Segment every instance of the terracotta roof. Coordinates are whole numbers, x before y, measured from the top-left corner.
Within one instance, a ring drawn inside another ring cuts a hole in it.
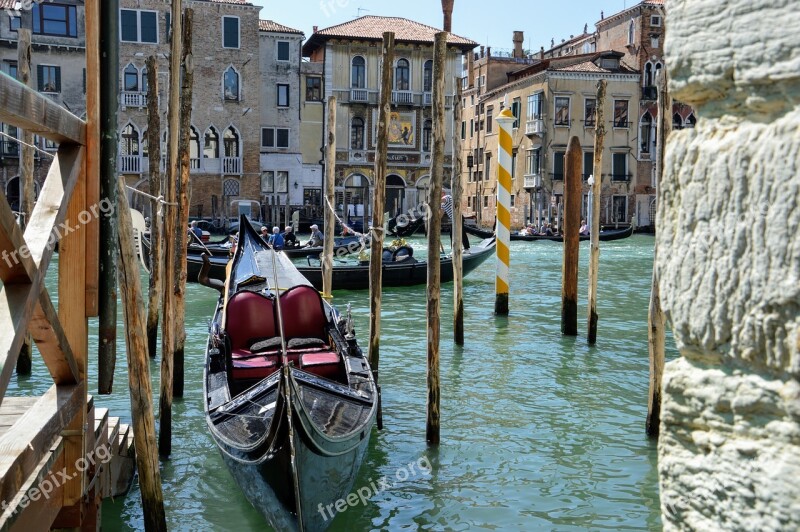
[[[395,34],[395,42],[433,44],[435,35],[441,30],[405,18],[395,17],[369,16],[362,16],[351,21],[316,31],[309,39],[303,47],[303,55],[310,55],[312,51],[328,40],[338,38],[378,41],[382,40],[383,33],[392,30]],[[447,40],[448,44],[457,46],[464,50],[470,50],[476,47],[478,43],[451,33]]]
[[[216,3],[230,4],[247,5],[253,5],[247,0],[208,0],[208,1]]]
[[[0,0],[0,9],[12,9],[13,11],[16,1],[17,0]]]
[[[285,26],[270,20],[259,20],[259,30],[265,32],[288,33],[295,34],[304,35],[302,31]]]

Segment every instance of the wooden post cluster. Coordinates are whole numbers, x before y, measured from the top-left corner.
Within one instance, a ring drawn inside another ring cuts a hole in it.
[[[182,48],[182,0],[172,0],[172,39],[171,46],[168,124],[169,137],[168,148],[167,179],[165,189],[166,203],[165,207],[164,242],[165,255],[162,333],[162,352],[159,409],[159,455],[167,457],[171,454],[171,433],[172,423],[171,414],[173,394],[173,366],[175,345],[176,301],[174,288],[175,284],[176,237],[175,232],[177,224],[177,182],[179,178],[179,163],[178,159],[180,116],[180,79]]]
[[[119,208],[119,283],[122,290],[123,311],[125,323],[130,399],[137,465],[146,531],[167,531],[160,474],[153,409],[151,401],[152,393],[149,365],[144,306],[141,293],[138,263],[136,259],[132,237],[133,228],[125,190],[124,178],[120,178],[118,186]]]
[[[453,104],[453,167],[451,177],[451,191],[453,206],[453,220],[451,220],[452,248],[452,262],[454,285],[454,309],[453,320],[454,342],[458,345],[464,345],[464,315],[463,292],[463,220],[461,212],[461,204],[463,192],[463,184],[461,180],[462,162],[463,158],[460,126],[462,119],[462,92],[460,78],[455,78],[456,93]]]
[[[369,338],[369,360],[375,381],[379,383],[380,336],[381,326],[382,262],[384,215],[388,153],[389,120],[390,118],[394,55],[394,33],[386,31],[383,35],[382,49],[381,92],[377,133],[377,145],[375,165],[375,176],[372,212],[372,227],[370,231],[371,244],[370,267],[370,315]],[[379,428],[382,428],[382,408],[379,404],[377,423]]]
[[[505,107],[500,113],[496,121],[499,126],[499,132],[497,188],[497,214],[496,233],[497,237],[496,250],[496,286],[495,315],[509,315],[509,298],[510,250],[511,196],[512,183],[511,174],[513,144],[512,135],[512,126],[515,119],[509,108]]]
[[[590,237],[591,243],[590,250],[588,308],[588,328],[587,339],[590,346],[596,343],[597,326],[598,318],[596,308],[600,250],[599,245],[601,192],[602,178],[602,156],[604,145],[605,130],[604,125],[604,110],[607,81],[600,79],[597,84],[596,103],[595,134],[593,169],[592,200],[590,226]]]
[[[561,323],[562,335],[577,336],[577,306],[580,215],[582,195],[582,151],[578,136],[574,136],[570,139],[565,158],[565,174],[564,201],[565,207],[563,229],[564,251],[562,274],[562,318]]]
[[[327,103],[327,111],[326,132],[327,143],[326,147],[325,186],[324,233],[323,261],[322,265],[323,283],[323,297],[332,298],[332,284],[333,253],[334,245],[335,215],[334,209],[335,199],[336,153],[336,116],[337,100],[335,96],[329,96]]]
[[[428,200],[429,221],[428,226],[427,314],[427,406],[426,439],[429,444],[438,445],[440,441],[440,380],[439,367],[441,288],[440,244],[441,240],[441,203],[446,128],[444,111],[447,32],[439,32],[435,35],[433,79],[433,151],[430,172],[430,186]]]
[[[187,277],[187,247],[190,188],[190,143],[193,75],[192,37],[193,25],[193,9],[187,8],[184,12],[182,39],[183,38],[181,64],[183,69],[181,95],[179,156],[180,166],[180,179],[177,192],[178,202],[177,226],[175,230],[176,241],[175,268],[177,275],[175,287],[175,346],[173,366],[173,397],[184,397],[184,350],[186,338],[185,323],[185,297]]]
[[[654,254],[651,296],[648,312],[648,334],[649,368],[650,374],[648,400],[648,412],[646,422],[646,433],[651,437],[658,437],[660,421],[661,395],[662,381],[665,359],[665,335],[666,319],[661,307],[656,264],[657,247]],[[656,182],[657,202],[662,199],[661,185],[663,179],[666,141],[671,130],[671,117],[672,101],[668,91],[665,69],[661,69],[656,81],[658,93],[658,103],[656,167]]]
[[[100,150],[100,196],[117,208],[117,158],[119,146],[118,137],[119,64],[119,0],[109,0],[101,2],[100,42],[103,53],[101,58],[102,66],[100,70],[100,115],[102,134]],[[98,390],[100,394],[110,394],[112,390],[116,358],[117,320],[117,274],[116,270],[117,248],[117,216],[106,216],[100,218],[100,246],[98,298],[99,323],[98,356]],[[87,80],[90,73],[87,69]]]
[[[20,189],[20,211],[23,216],[23,231],[33,211],[34,197],[34,162],[33,133],[23,129],[21,136],[20,159],[20,174],[18,178],[18,182]],[[18,50],[17,71],[18,81],[31,88],[32,84],[30,77],[31,63],[31,15],[28,9],[22,25],[18,30],[18,40],[17,44]],[[32,342],[29,334],[23,345],[17,360],[16,371],[18,375],[30,375],[32,370]]]
[[[157,342],[162,281],[163,263],[162,259],[163,225],[160,213],[161,206],[157,200],[151,198],[150,205],[150,255],[149,259],[150,269],[147,315],[147,327],[148,350],[150,358],[155,358],[157,354]],[[161,141],[160,137],[161,125],[157,95],[158,95],[157,60],[155,56],[150,56],[146,62],[148,81],[148,94],[152,95],[148,107],[148,127],[147,136],[149,155],[149,194],[156,198],[162,195],[162,176],[160,167],[161,159]]]

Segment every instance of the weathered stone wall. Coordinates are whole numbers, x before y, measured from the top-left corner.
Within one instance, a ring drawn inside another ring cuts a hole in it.
[[[800,269],[800,40],[795,32],[779,30],[800,26],[800,12],[791,1],[751,2],[747,0],[675,0],[668,3],[666,56],[673,98],[695,106],[700,118],[696,128],[672,132],[667,147],[665,173],[658,210],[657,263],[662,298],[682,357],[666,365],[659,454],[662,512],[666,529],[797,530],[800,526]]]

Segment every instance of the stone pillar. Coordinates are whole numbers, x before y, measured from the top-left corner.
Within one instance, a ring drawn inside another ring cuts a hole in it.
[[[800,259],[800,71],[797,67],[800,45],[796,33],[774,29],[777,20],[784,29],[800,25],[800,12],[792,2],[752,2],[748,0],[677,0],[669,3],[665,48],[672,97],[695,107],[698,117],[697,128],[671,132],[667,145],[664,180],[658,198],[657,265],[663,302],[681,357],[666,365],[658,455],[664,529],[800,530]]]

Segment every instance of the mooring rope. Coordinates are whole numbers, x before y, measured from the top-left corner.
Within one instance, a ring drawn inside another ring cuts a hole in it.
[[[35,145],[27,143],[0,130],[0,136],[11,139],[16,142],[25,146],[30,147],[39,152],[52,158],[56,156],[48,151],[42,149]]]
[[[146,197],[159,203],[160,205],[179,206],[179,203],[168,202],[165,200],[163,195],[156,197],[145,192],[130,186],[126,186],[126,188],[133,192]],[[160,215],[162,214],[162,210],[160,206],[156,214]]]

